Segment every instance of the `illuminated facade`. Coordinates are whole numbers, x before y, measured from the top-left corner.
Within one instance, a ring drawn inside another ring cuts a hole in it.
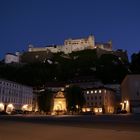
[[[5,111],[10,113],[12,110],[16,109],[20,109],[30,111],[32,110],[33,91],[34,90],[30,87],[16,83],[17,82],[7,81],[9,80],[0,79],[0,111],[5,110]]]
[[[20,57],[18,52],[16,52],[16,54],[7,53],[5,56],[4,62],[7,64],[12,63],[19,63],[20,59],[19,61],[19,57]]]
[[[101,87],[96,88],[98,87],[94,88],[87,89],[84,91],[85,101],[86,99],[86,104],[84,108],[83,107],[83,111],[93,111],[98,114],[99,113],[114,113],[115,109],[115,95],[114,90],[110,89],[111,88]]]
[[[67,111],[66,106],[66,99],[64,95],[64,92],[60,91],[58,92],[54,95],[53,104],[53,110],[52,111],[54,114],[58,112],[58,113],[62,113],[63,114]]]
[[[66,54],[71,53],[75,51],[79,51],[87,49],[93,49],[100,48],[108,51],[112,51],[112,42],[110,41],[106,43],[95,43],[95,39],[93,35],[89,35],[87,38],[73,39],[71,39],[71,38],[64,41],[64,45],[52,45],[44,47],[34,47],[34,46],[30,44],[29,47],[28,52],[33,52],[46,51],[48,50],[53,53],[64,52]]]
[[[121,90],[122,100],[121,104],[122,106],[122,110],[126,110],[128,112],[140,113],[140,75],[127,75],[124,79],[121,84]]]

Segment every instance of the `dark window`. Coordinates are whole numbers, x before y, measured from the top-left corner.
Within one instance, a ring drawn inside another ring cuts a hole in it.
[[[95,100],[97,100],[97,96],[95,96]]]

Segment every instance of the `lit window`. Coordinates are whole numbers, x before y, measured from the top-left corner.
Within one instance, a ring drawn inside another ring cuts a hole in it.
[[[89,94],[89,91],[87,91],[87,94]]]
[[[93,91],[96,93],[97,93],[97,90]]]
[[[99,93],[101,93],[101,90],[99,90]]]
[[[104,90],[104,93],[106,93],[106,90]]]
[[[93,94],[93,91],[90,92]]]

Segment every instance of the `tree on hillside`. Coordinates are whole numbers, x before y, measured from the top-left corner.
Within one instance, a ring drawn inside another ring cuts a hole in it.
[[[81,88],[75,85],[71,86],[70,87],[66,89],[66,94],[67,106],[67,110],[70,111],[74,112],[78,111],[79,112],[85,103],[85,99]]]
[[[101,78],[103,82],[106,83],[120,83],[125,76],[128,72],[128,69],[127,68],[120,59],[116,56],[112,54],[105,54],[101,56],[97,62],[97,75],[100,80]]]
[[[138,53],[136,53],[132,54],[131,58],[131,62],[130,69],[131,69],[132,73],[139,74],[140,74],[140,52]]]

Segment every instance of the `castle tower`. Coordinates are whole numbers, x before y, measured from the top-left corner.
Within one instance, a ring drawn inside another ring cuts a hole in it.
[[[93,34],[89,35],[88,40],[89,46],[92,50],[95,46],[95,39],[93,35],[91,35]]]
[[[30,52],[34,49],[34,45],[30,44],[28,46],[28,52]]]
[[[112,40],[109,40],[108,43],[110,46],[111,51],[112,49]]]

